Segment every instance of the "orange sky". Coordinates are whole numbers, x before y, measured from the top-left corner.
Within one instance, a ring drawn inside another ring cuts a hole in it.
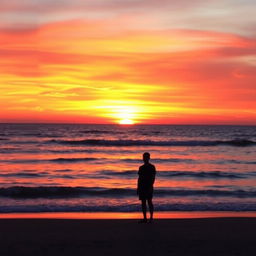
[[[37,0],[12,1],[2,0],[0,8],[1,23],[0,28],[0,109],[0,122],[62,122],[95,123],[118,123],[127,120],[134,123],[195,124],[256,124],[256,24],[255,20],[256,4],[255,0],[224,0],[220,1],[184,0],[65,0],[54,1],[46,0]]]

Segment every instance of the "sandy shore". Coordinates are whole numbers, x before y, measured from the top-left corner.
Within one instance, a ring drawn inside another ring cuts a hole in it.
[[[244,256],[255,255],[256,249],[256,218],[206,218],[204,219],[161,219],[157,220],[152,224],[138,224],[136,219],[109,220],[63,219],[0,219],[0,255],[5,256],[20,255],[18,256],[65,255],[77,256],[84,255],[113,255],[126,256],[130,255],[134,256],[139,255],[184,255],[207,256],[212,255],[217,256],[221,255],[226,256]]]

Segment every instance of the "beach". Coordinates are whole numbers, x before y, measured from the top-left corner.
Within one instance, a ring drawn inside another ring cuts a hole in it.
[[[178,219],[156,219],[154,223],[150,224],[138,224],[138,219],[0,219],[1,232],[0,233],[0,255],[4,256],[23,255],[29,256],[30,255],[73,255],[77,256],[82,255],[177,255],[194,255],[198,256],[203,255],[243,256],[255,255],[256,247],[256,239],[255,235],[256,225],[256,218],[246,218],[218,218]]]
[[[5,256],[90,255],[119,255],[136,255],[237,256],[255,255],[256,247],[256,194],[255,149],[256,143],[255,128],[247,126],[200,126],[138,125],[123,127],[112,125],[89,125],[25,124],[21,125],[3,124],[0,127],[1,140],[0,151],[0,255]],[[141,216],[141,206],[136,194],[136,190],[139,166],[143,164],[142,155],[144,151],[151,152],[151,162],[158,168],[154,188],[155,222],[151,224],[138,224],[138,220]]]

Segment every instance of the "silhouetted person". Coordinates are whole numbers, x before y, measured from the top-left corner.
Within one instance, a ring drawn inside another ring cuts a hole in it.
[[[141,200],[143,216],[143,220],[139,222],[146,223],[147,221],[147,203],[148,203],[150,214],[150,222],[152,222],[153,218],[154,207],[153,204],[152,200],[153,196],[153,183],[154,185],[156,171],[155,166],[150,163],[149,162],[150,158],[150,154],[146,151],[143,155],[143,159],[144,163],[143,165],[139,167],[138,176],[139,174],[137,189],[137,193],[139,196],[139,200]]]

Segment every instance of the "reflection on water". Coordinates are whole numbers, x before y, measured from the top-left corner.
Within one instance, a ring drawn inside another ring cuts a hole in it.
[[[230,126],[171,126],[159,125],[145,126],[139,125],[129,126],[107,125],[32,125],[0,124],[0,212],[9,212],[72,211],[76,212],[81,211],[137,211],[138,204],[135,191],[137,180],[138,167],[142,164],[141,156],[144,151],[149,151],[158,172],[155,187],[155,196],[156,208],[160,211],[180,210],[227,211],[256,211],[256,174],[255,165],[256,127]],[[65,191],[59,187],[66,187]]]
[[[10,219],[11,218],[15,219],[19,218],[26,219],[34,219],[32,218],[41,219],[98,219],[109,219],[107,220],[116,219],[141,219],[141,213],[137,212],[131,212],[127,213],[119,212],[98,212],[94,213],[90,212],[76,213],[70,213],[64,212],[66,213],[18,213],[0,214],[0,219],[2,218],[6,219],[6,218]],[[184,212],[180,211],[178,212],[159,212],[155,214],[155,219],[179,219],[190,218],[188,219],[195,218],[209,218],[232,217],[256,217],[256,212]]]

